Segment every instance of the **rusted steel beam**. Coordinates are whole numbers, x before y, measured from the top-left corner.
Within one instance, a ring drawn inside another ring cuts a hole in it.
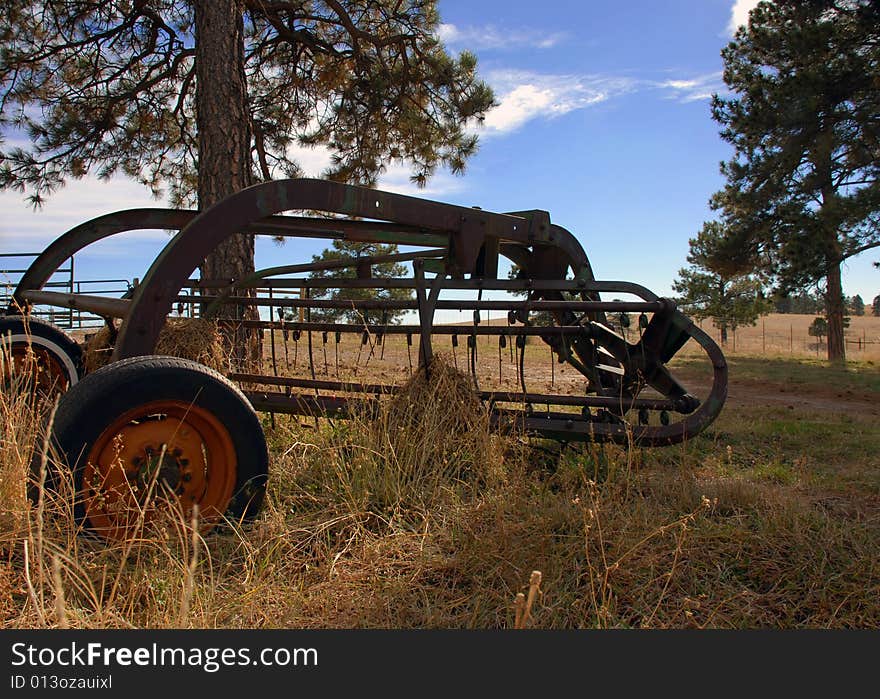
[[[664,308],[660,301],[640,302],[610,301],[554,301],[486,300],[480,301],[462,299],[436,301],[436,310],[483,310],[562,311],[658,312]],[[418,310],[419,301],[360,299],[317,299],[248,297],[238,296],[206,296],[178,295],[172,300],[188,302],[193,301],[208,302],[217,301],[230,304],[269,307],[280,306],[287,307],[379,310],[383,309]]]
[[[620,444],[634,444],[642,446],[663,446],[679,443],[701,432],[715,419],[722,408],[727,396],[727,364],[720,350],[707,334],[694,325],[689,330],[691,336],[706,352],[713,366],[713,384],[708,396],[698,406],[689,395],[670,400],[671,409],[681,412],[693,411],[680,421],[669,425],[633,425],[620,422],[601,422],[566,413],[541,413],[497,407],[491,411],[491,423],[498,428],[514,427],[533,433],[566,441],[608,441]],[[300,409],[288,409],[289,399],[282,394],[274,394],[270,400],[254,404],[263,406],[270,405],[274,412],[298,412]],[[621,399],[612,397],[586,396],[595,402],[592,407],[615,408]],[[326,403],[341,414],[345,412],[348,401],[344,398],[332,398]],[[641,406],[633,401],[632,408],[664,409],[663,400],[656,403]],[[318,404],[309,404],[313,411],[301,414],[321,414]],[[637,399],[648,401],[655,399]]]
[[[620,444],[637,444],[643,446],[664,446],[679,443],[691,435],[680,427],[682,423],[665,426],[646,426],[600,421],[583,417],[575,413],[539,413],[507,408],[494,408],[489,411],[490,424],[493,428],[504,430],[513,429],[565,441],[613,442]],[[370,416],[378,411],[377,399],[316,396],[247,390],[244,394],[256,410],[319,417],[347,418],[355,414]]]
[[[446,278],[443,283],[443,290],[529,291],[533,292],[556,291],[566,291],[576,293],[597,292],[631,294],[647,301],[657,300],[657,296],[641,286],[625,282],[588,282],[572,280],[550,280],[538,279],[520,280],[498,279],[462,279]],[[308,286],[312,288],[417,288],[416,278],[375,278],[371,279],[299,277],[295,278],[286,277],[279,279],[271,279],[267,278],[252,282],[239,282],[235,283],[238,288],[267,288],[280,289],[291,288],[296,289]],[[229,286],[233,282],[229,280],[208,281],[190,280],[186,286],[200,286],[205,288]],[[430,258],[434,255],[423,255]]]
[[[268,235],[282,237],[314,237],[376,243],[395,242],[402,244],[449,246],[449,233],[438,232],[430,221],[420,225],[406,225],[389,222],[355,221],[349,219],[288,216],[271,216],[247,227],[247,232],[259,235]]]
[[[297,330],[325,332],[360,333],[367,331],[373,334],[398,335],[418,334],[421,330],[419,325],[388,325],[375,323],[359,324],[347,324],[318,322],[241,320],[231,322],[244,327],[293,331]],[[483,325],[475,326],[469,325],[434,325],[431,330],[432,335],[459,335],[504,336],[524,335],[533,336],[564,336],[590,332],[589,326],[533,326],[511,325]]]
[[[356,413],[366,416],[374,415],[378,406],[375,399],[359,398],[355,400],[330,396],[319,396],[299,394],[288,395],[283,393],[246,390],[243,393],[255,409],[269,412],[319,417],[327,417],[344,419]]]
[[[118,299],[80,294],[71,294],[56,292],[30,290],[23,292],[23,298],[28,305],[47,305],[75,309],[93,313],[102,317],[123,318],[128,316],[132,303],[126,299]]]
[[[232,373],[227,375],[228,379],[247,384],[257,384],[325,390],[341,392],[391,395],[397,391],[399,387],[387,384],[374,384],[354,382],[295,378],[291,377],[281,377],[244,373]]]
[[[692,412],[694,407],[684,402],[660,398],[634,398],[626,399],[597,396],[580,396],[494,391],[481,391],[477,393],[482,400],[500,403],[534,404],[602,408],[618,408],[626,410],[643,408],[656,411],[669,410],[684,413]],[[392,395],[400,392],[400,386],[385,384],[374,384],[343,381],[314,380],[291,377],[281,377],[242,373],[234,373],[227,376],[231,380],[249,384],[325,390],[346,393],[381,395]]]
[[[511,392],[497,391],[483,391],[479,393],[481,398],[488,401],[509,403],[553,405],[618,409],[624,411],[643,408],[656,411],[667,410],[683,413],[688,413],[694,411],[694,406],[688,402],[661,398],[625,398],[598,396],[580,396]]]
[[[238,288],[252,288],[261,281],[270,281],[269,277],[286,274],[291,274],[303,272],[341,270],[366,264],[370,265],[386,263],[394,263],[410,261],[425,257],[438,257],[446,254],[448,250],[441,248],[436,248],[420,251],[363,257],[348,259],[323,261],[292,265],[280,266],[259,270],[249,277],[235,283]],[[300,287],[314,286],[310,281],[320,281],[304,279]]]

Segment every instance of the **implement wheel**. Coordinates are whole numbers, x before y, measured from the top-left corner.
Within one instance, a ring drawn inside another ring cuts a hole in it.
[[[109,540],[123,540],[141,536],[142,529],[164,512],[188,523],[195,505],[203,534],[224,522],[245,522],[257,515],[265,492],[268,470],[267,446],[259,419],[243,394],[220,374],[197,363],[179,358],[150,356],[119,361],[88,375],[68,392],[59,403],[53,428],[53,442],[64,464],[72,470],[75,492],[74,514],[78,522]]]
[[[19,316],[0,317],[0,361],[2,365],[2,384],[7,386],[20,376],[33,385],[42,396],[51,397],[66,390],[78,382],[82,372],[82,351],[77,342],[59,328],[47,322],[38,319]]]

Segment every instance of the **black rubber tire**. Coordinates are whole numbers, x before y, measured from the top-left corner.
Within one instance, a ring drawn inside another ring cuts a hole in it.
[[[175,357],[147,356],[118,361],[89,374],[67,392],[59,402],[52,430],[52,443],[63,463],[58,465],[72,470],[75,490],[74,517],[87,528],[94,528],[87,520],[85,507],[80,497],[86,456],[104,431],[124,413],[152,401],[163,400],[182,401],[205,409],[224,425],[230,436],[236,453],[236,476],[233,494],[225,514],[229,521],[246,522],[258,515],[264,497],[268,476],[268,453],[266,441],[258,416],[241,391],[218,372],[195,362]]]
[[[83,354],[81,346],[63,330],[52,324],[36,318],[27,318],[13,315],[0,317],[0,343],[5,344],[11,340],[11,345],[26,344],[40,347],[55,357],[64,370],[69,388],[76,384],[83,375]]]

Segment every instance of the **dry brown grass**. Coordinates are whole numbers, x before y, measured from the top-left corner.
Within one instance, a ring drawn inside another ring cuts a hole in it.
[[[80,533],[71,516],[72,486],[65,477],[32,506],[23,502],[22,478],[39,430],[31,427],[4,437],[2,459],[3,509],[18,513],[3,535],[4,554],[0,570],[0,627],[271,627],[512,628],[517,625],[516,594],[528,595],[531,570],[543,572],[529,611],[529,627],[743,628],[876,627],[880,620],[880,520],[870,479],[853,495],[816,479],[824,466],[779,447],[773,454],[754,432],[757,419],[768,425],[768,415],[722,416],[717,432],[682,447],[651,451],[596,445],[567,449],[488,433],[484,409],[473,399],[469,380],[441,362],[382,405],[379,413],[340,423],[277,417],[275,429],[266,427],[273,459],[269,494],[263,516],[251,527],[201,539],[194,524],[174,517],[127,543],[110,546]],[[25,424],[25,403],[5,392],[1,402],[5,424]],[[859,504],[851,508],[830,507],[830,496]]]
[[[27,493],[31,456],[41,436],[40,425],[44,407],[37,395],[31,390],[25,377],[17,373],[4,346],[0,346],[0,377],[9,376],[8,383],[0,385],[3,392],[0,402],[0,422],[4,426],[0,438],[0,546],[5,547],[20,534],[27,520],[29,505]]]
[[[738,328],[735,334],[729,332],[728,343],[722,348],[726,354],[756,355],[769,357],[824,358],[828,355],[825,342],[809,335],[808,330],[816,314],[777,314],[773,313],[758,319],[755,325]],[[850,317],[850,324],[845,333],[848,359],[859,361],[880,361],[880,317],[865,315]],[[716,340],[720,342],[719,333],[709,319],[698,324]]]

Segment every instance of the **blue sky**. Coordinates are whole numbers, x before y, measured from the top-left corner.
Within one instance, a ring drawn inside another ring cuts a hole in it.
[[[745,21],[753,0],[633,0],[629,2],[557,1],[535,10],[535,3],[488,0],[439,0],[442,37],[452,52],[468,48],[478,54],[480,75],[494,87],[499,105],[487,115],[479,151],[461,177],[441,172],[420,192],[408,183],[408,169],[393,164],[379,184],[383,188],[447,202],[498,211],[542,209],[581,240],[598,278],[636,281],[665,296],[688,252],[688,241],[712,215],[707,198],[723,184],[717,165],[732,153],[720,139],[709,111],[710,94],[722,90],[720,49],[730,40],[733,25]],[[163,205],[136,183],[120,178],[106,183],[88,178],[71,181],[34,214],[17,192],[0,192],[0,252],[38,251],[66,229],[92,217],[122,208]],[[142,232],[97,244],[77,258],[81,277],[141,277],[167,237],[163,232]],[[846,294],[861,294],[867,303],[880,292],[880,274],[870,264],[878,256],[869,254],[848,263],[843,272]],[[258,247],[258,267],[304,259],[322,248],[307,240],[278,247],[266,240]],[[322,151],[302,152],[302,162],[309,175],[317,176],[327,157]]]

